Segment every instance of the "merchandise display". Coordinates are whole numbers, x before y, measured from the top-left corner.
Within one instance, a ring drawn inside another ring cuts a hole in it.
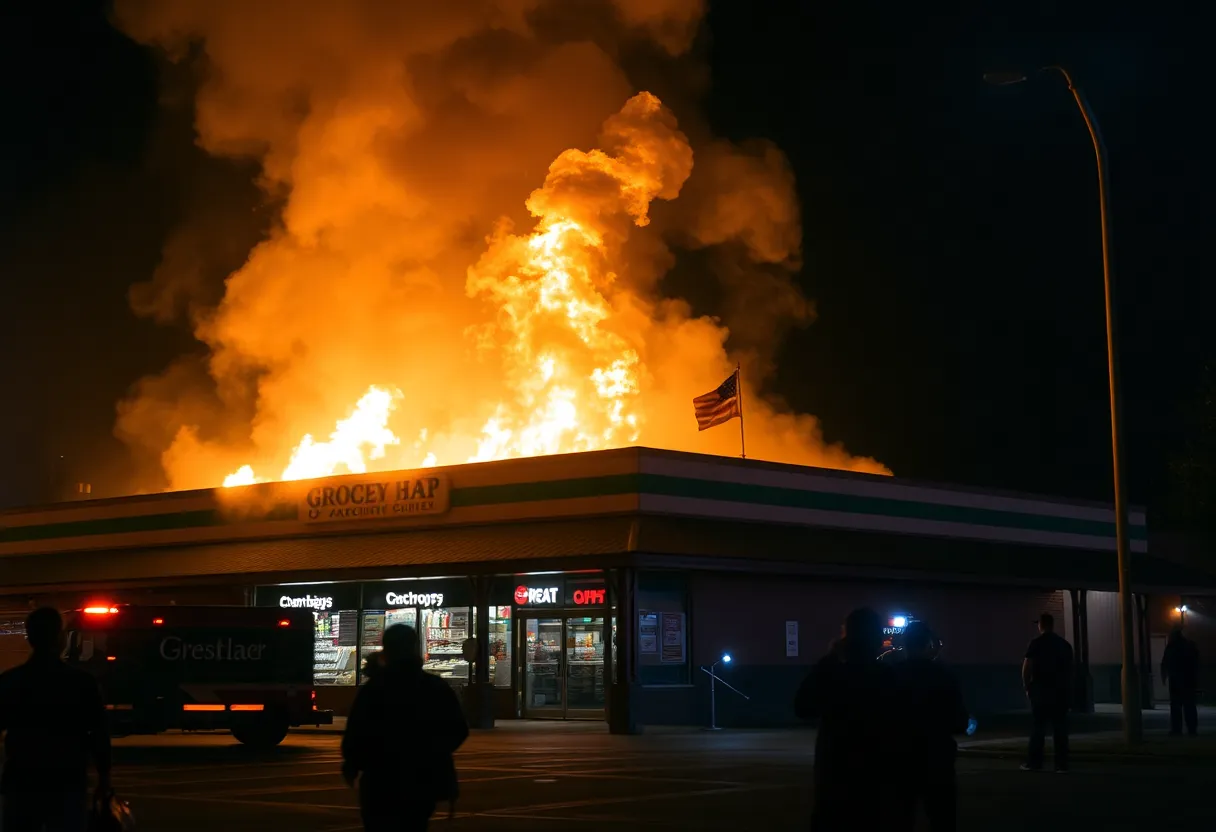
[[[453,682],[468,683],[469,663],[464,659],[463,644],[472,634],[469,607],[448,609],[421,609],[421,635],[425,670]]]
[[[566,649],[567,671],[567,707],[574,709],[582,708],[593,709],[603,708],[606,701],[604,682],[603,618],[589,618],[581,621],[571,620],[567,623],[567,644]]]
[[[368,610],[364,611],[360,644],[361,657],[363,661],[382,650],[383,631],[389,627],[401,624],[416,628],[416,608],[403,608],[388,610]],[[360,673],[360,685],[367,682],[366,674]]]
[[[314,648],[314,684],[319,685],[353,685],[355,681],[356,648],[355,643],[355,623],[358,617],[356,611],[338,611],[314,612],[315,639]]]
[[[490,607],[489,626],[489,675],[491,684],[496,687],[507,688],[511,687],[511,661],[512,653],[511,630],[511,607]]]
[[[559,680],[560,657],[563,622],[559,619],[528,619],[526,638],[527,657],[526,690],[528,706],[535,708],[561,706],[562,702]]]

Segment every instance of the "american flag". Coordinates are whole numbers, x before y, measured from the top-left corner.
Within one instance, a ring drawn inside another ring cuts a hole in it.
[[[693,403],[699,431],[705,430],[724,423],[735,417],[741,417],[738,390],[738,372],[736,371],[714,391],[694,398]]]

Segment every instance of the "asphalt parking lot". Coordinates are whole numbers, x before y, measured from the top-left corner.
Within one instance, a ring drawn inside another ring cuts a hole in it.
[[[610,736],[600,723],[514,723],[474,735],[458,756],[463,791],[452,828],[474,830],[618,830],[628,828],[729,830],[805,830],[809,808],[813,734],[808,731],[652,731],[637,737]],[[300,732],[273,753],[252,754],[221,733],[119,739],[116,744],[116,787],[133,804],[141,830],[290,830],[294,832],[336,832],[360,829],[354,794],[340,781],[338,735]],[[959,765],[961,829],[1074,831],[1078,823],[1095,830],[1201,827],[1211,818],[1205,787],[1216,769],[1190,761],[1098,760],[1076,765],[1069,775],[1020,773],[1018,751],[995,746],[963,754]],[[432,828],[449,828],[439,817]]]
[[[505,830],[551,828],[619,829],[629,825],[681,828],[692,822],[702,828],[754,828],[758,807],[780,803],[796,814],[811,759],[806,732],[709,733],[694,731],[653,733],[637,737],[611,737],[600,724],[539,725],[523,723],[474,735],[457,757],[463,793],[456,807],[459,828]],[[142,829],[257,829],[284,826],[295,831],[359,829],[355,798],[339,778],[338,736],[332,734],[298,733],[272,754],[250,754],[223,734],[168,735],[152,738],[130,738],[116,742],[116,786],[136,811]]]

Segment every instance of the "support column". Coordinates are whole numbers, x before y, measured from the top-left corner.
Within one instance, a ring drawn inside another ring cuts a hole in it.
[[[466,717],[471,728],[494,728],[494,694],[489,675],[489,603],[492,578],[485,576],[475,576],[470,578],[472,589],[474,625],[474,643],[475,647],[470,676],[470,682],[466,690],[465,705]]]
[[[1074,649],[1073,678],[1073,701],[1078,711],[1085,700],[1085,685],[1081,643],[1083,632],[1081,620],[1081,613],[1079,597],[1081,590],[1069,589],[1069,605],[1071,617],[1071,630]]]
[[[639,734],[642,730],[636,718],[637,668],[636,663],[637,619],[636,596],[636,570],[629,568],[614,570],[614,579],[610,586],[615,590],[617,615],[617,675],[609,689],[608,718],[610,732],[616,734]]]
[[[1153,679],[1151,649],[1151,645],[1148,622],[1148,596],[1142,592],[1134,596],[1135,606],[1137,617],[1137,638],[1138,642],[1141,692],[1140,702],[1142,708],[1153,709],[1155,705],[1153,693]]]
[[[613,591],[612,584],[614,578],[612,570],[604,569],[603,574],[606,591],[605,606],[605,614],[601,638],[604,646],[603,651],[603,660],[602,677],[605,694],[605,718],[610,722],[613,692],[615,661],[615,649],[613,641],[613,618],[619,614],[619,610],[614,608],[617,594]]]
[[[1080,679],[1080,694],[1077,698],[1075,711],[1092,713],[1094,709],[1092,679],[1090,671],[1090,657],[1088,631],[1088,621],[1087,590],[1077,590],[1076,602],[1075,606],[1079,611],[1079,628],[1074,660],[1078,667]]]

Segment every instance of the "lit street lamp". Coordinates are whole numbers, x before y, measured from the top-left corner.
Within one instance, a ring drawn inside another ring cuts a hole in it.
[[[1053,65],[1041,68],[1039,72],[1057,71],[1064,78],[1085,121],[1093,144],[1098,171],[1102,253],[1104,276],[1106,326],[1115,512],[1116,516],[1116,541],[1121,632],[1123,730],[1127,743],[1139,743],[1142,738],[1142,728],[1138,671],[1135,663],[1130,576],[1130,557],[1127,526],[1128,520],[1122,462],[1121,411],[1113,283],[1109,245],[1110,236],[1108,215],[1109,191],[1105,146],[1096,118],[1081,92],[1065,68]],[[1028,80],[1025,72],[995,72],[984,74],[985,81],[998,85],[1016,84]]]
[[[708,668],[701,666],[700,670],[710,676],[711,680],[711,724],[707,730],[714,731],[720,730],[716,723],[716,683],[720,681],[729,689],[747,700],[751,698],[717,676],[715,672],[718,664],[730,665],[732,658],[728,652],[724,654]]]

